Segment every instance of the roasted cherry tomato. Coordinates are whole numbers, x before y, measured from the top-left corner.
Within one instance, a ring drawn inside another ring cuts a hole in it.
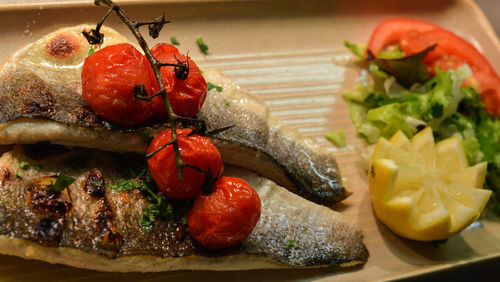
[[[475,87],[480,93],[487,112],[491,114],[495,113],[500,116],[500,78],[484,56],[471,44],[454,33],[434,24],[420,20],[396,18],[383,21],[374,31],[367,48],[375,54],[377,54],[386,47],[390,45],[398,45],[405,53],[405,55],[411,55],[421,51],[427,47],[437,43],[436,48],[424,56],[424,61],[430,68],[433,73],[436,66],[442,70],[456,69],[465,63],[469,65],[473,73],[472,77],[466,81],[466,84]]]
[[[244,180],[240,178],[230,177],[223,177],[216,181],[213,193],[201,196],[196,199],[191,210],[188,213],[188,225],[190,235],[202,245],[208,248],[216,249],[230,247],[239,244],[249,236],[260,218],[261,210],[261,201],[256,191]]]
[[[207,92],[207,86],[206,81],[193,60],[183,55],[171,44],[161,43],[154,46],[151,51],[156,59],[164,63],[170,63],[177,64],[181,62],[189,66],[189,71],[186,78],[180,77],[175,71],[175,67],[171,66],[166,66],[161,68],[161,73],[169,99],[171,105],[175,114],[186,117],[191,117],[196,115],[200,110],[205,100]],[[160,96],[153,98],[152,103],[155,114],[158,118],[166,119],[167,117],[165,106],[163,101]],[[151,72],[152,93],[158,92],[159,88],[154,73]]]
[[[136,48],[129,44],[125,43],[110,46],[104,48],[87,57],[84,62],[81,75],[82,81],[82,95],[85,101],[96,114],[118,124],[129,126],[140,124],[152,116],[152,108],[148,102],[134,99],[134,85],[143,85],[148,92],[151,88],[149,73],[150,66],[147,60]]]
[[[160,150],[148,159],[148,164],[149,170],[159,189],[170,199],[187,199],[194,198],[201,194],[203,185],[205,178],[205,174],[192,168],[186,167],[183,168],[183,176],[184,180],[180,181],[177,174],[176,162],[172,144]],[[195,134],[191,135],[192,129],[177,129],[179,149],[182,161],[187,164],[194,166],[205,171],[210,171],[214,178],[219,177],[223,170],[223,165],[219,152],[209,138]],[[147,150],[148,154],[153,152],[161,147],[171,141],[171,130],[169,129],[162,132],[155,137],[150,144]]]
[[[179,50],[173,45],[165,43],[159,43],[152,48],[151,51],[154,57],[158,60],[165,63],[177,63],[177,61],[174,61],[175,57],[180,56]],[[168,97],[173,97],[174,84],[175,80],[173,76],[176,73],[169,71],[175,67],[170,67],[162,67],[160,72],[163,80]],[[151,104],[153,108],[153,113],[157,118],[164,119],[168,118],[165,106],[163,100],[160,95],[151,99]],[[150,79],[152,87],[152,94],[159,92],[159,88],[156,77],[152,69],[150,69]],[[171,103],[172,98],[168,99]]]

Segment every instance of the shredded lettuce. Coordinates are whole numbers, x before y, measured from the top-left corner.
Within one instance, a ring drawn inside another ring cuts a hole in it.
[[[325,136],[326,139],[333,143],[338,147],[342,147],[346,146],[346,138],[343,129],[339,129],[338,131],[330,130]]]
[[[344,95],[351,113],[351,117],[360,133],[372,143],[380,137],[390,138],[396,132],[401,129],[409,138],[416,133],[420,127],[430,126],[435,130],[439,128],[442,123],[456,112],[459,103],[465,95],[460,86],[463,80],[453,70],[442,72],[438,70],[437,75],[425,83],[417,90],[409,90],[403,87],[389,77],[385,79],[384,88],[377,90],[371,87],[360,84],[352,91],[348,92]],[[366,131],[365,123],[369,123],[370,130]],[[372,130],[373,125],[379,130]]]
[[[368,61],[364,58],[365,48],[345,41],[346,46],[366,65],[371,77],[371,82],[364,81],[358,84],[355,89],[345,93],[344,97],[350,111],[350,115],[358,134],[370,144],[374,144],[381,137],[389,138],[396,132],[400,130],[410,138],[421,129],[427,126],[432,126],[436,141],[459,135],[462,139],[468,160],[471,165],[484,161],[488,162],[488,168],[485,187],[494,190],[493,202],[500,213],[500,119],[495,116],[488,115],[485,110],[479,94],[475,89],[468,87],[462,87],[463,81],[471,75],[471,70],[465,65],[457,70],[440,71],[436,68],[436,75],[425,81],[414,80],[409,76],[402,80],[386,69],[384,65],[392,65],[391,59],[417,66],[414,61],[404,60],[401,50],[397,48],[392,49],[384,53],[384,64],[380,64],[379,58]],[[413,81],[409,84],[401,84],[401,81]]]
[[[346,40],[345,39],[344,44],[351,52],[357,56],[362,59],[364,59],[364,55],[366,50],[366,44],[357,45]]]

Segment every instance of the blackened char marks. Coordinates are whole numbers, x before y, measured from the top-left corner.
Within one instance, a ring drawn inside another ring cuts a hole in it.
[[[94,225],[98,232],[100,238],[101,238],[100,242],[104,248],[113,250],[117,253],[120,248],[122,238],[119,232],[118,233],[114,221],[114,215],[110,205],[105,195],[105,188],[106,182],[102,172],[97,169],[93,169],[88,175],[82,185],[85,193],[90,196],[92,202],[93,212],[93,217]]]
[[[78,39],[73,35],[69,33],[59,33],[49,40],[49,42],[45,45],[45,49],[48,54],[54,57],[63,59],[68,57],[75,53],[79,50],[80,46]]]
[[[113,222],[114,216],[110,206],[105,197],[100,199],[99,198],[97,208],[94,212],[94,222],[96,227],[100,232],[100,236],[103,240],[102,241],[103,244],[117,251],[119,249],[121,242],[121,238],[120,233],[116,231],[116,227]]]
[[[105,195],[105,181],[104,177],[100,171],[96,169],[91,172],[90,173],[85,180],[84,185],[84,191],[89,195],[94,198],[103,198]]]
[[[71,197],[67,189],[60,192],[55,192],[50,190],[51,183],[55,183],[57,176],[53,175],[54,176],[45,176],[34,179],[27,187],[27,194],[28,206],[32,212],[36,213],[41,218],[31,230],[31,236],[33,239],[41,244],[48,246],[58,246],[61,240],[67,216],[72,206]]]
[[[61,192],[54,192],[49,189],[51,183],[55,183],[56,176],[44,176],[33,180],[28,186],[27,191],[27,197],[29,205],[31,211],[43,216],[50,216],[57,219],[66,217],[72,206],[71,199],[66,189]]]

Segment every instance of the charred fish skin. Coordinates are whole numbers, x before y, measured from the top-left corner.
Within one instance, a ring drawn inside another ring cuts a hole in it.
[[[149,130],[156,131],[161,130],[163,123],[152,121],[139,127],[127,128],[115,125],[95,115],[85,103],[81,95],[80,72],[82,63],[88,53],[89,46],[81,34],[81,30],[89,30],[90,26],[84,25],[62,29],[52,33],[16,52],[10,60],[5,63],[0,73],[0,144],[24,144],[48,140],[57,144],[88,147],[106,150],[132,152],[145,152],[146,146],[141,137],[144,132]],[[271,116],[263,103],[240,89],[218,72],[204,69],[204,75],[206,80],[223,87],[221,93],[214,89],[209,92],[204,106],[199,114],[200,118],[206,122],[209,129],[215,129],[234,124],[232,129],[214,136],[213,141],[221,152],[225,162],[232,165],[244,167],[268,178],[310,200],[325,205],[330,206],[351,195],[342,184],[340,173],[333,155]],[[127,41],[111,28],[104,28],[105,44],[110,44]],[[61,53],[49,46],[57,46],[65,52]]]
[[[144,269],[126,267],[120,268],[120,261],[148,259],[160,260],[167,264],[171,261],[185,262],[176,264],[167,270],[184,269],[217,269],[217,261],[232,258],[236,269],[243,267],[234,261],[235,257],[247,258],[260,258],[267,263],[257,268],[284,268],[294,266],[318,266],[330,264],[351,264],[364,263],[368,255],[367,248],[363,245],[361,232],[336,212],[308,201],[267,180],[245,170],[228,168],[228,175],[243,177],[253,185],[262,200],[262,214],[259,222],[251,235],[239,246],[221,251],[209,250],[200,246],[190,237],[186,226],[180,223],[157,220],[151,232],[147,232],[139,225],[142,209],[148,206],[145,196],[136,190],[119,192],[108,187],[123,176],[115,170],[110,153],[92,150],[74,150],[56,153],[36,159],[29,158],[22,146],[16,146],[14,150],[3,154],[0,161],[0,241],[19,239],[34,242],[33,248],[51,248],[75,251],[97,256],[101,260],[118,264],[106,271],[144,271]],[[77,180],[59,195],[52,195],[39,179],[56,175],[60,172],[67,173]],[[65,163],[76,156],[85,159],[86,167],[70,168]],[[55,260],[56,262],[79,266],[83,263],[76,257],[67,262]],[[28,169],[20,169],[19,163],[24,161],[30,164]],[[196,265],[193,261],[209,261],[213,259],[212,263]],[[100,266],[89,263],[86,267],[103,270]],[[55,208],[57,203],[63,203],[63,209]],[[7,253],[24,256],[22,253]],[[296,243],[290,247],[288,241]],[[38,183],[38,187],[33,187],[34,183]]]
[[[142,211],[148,204],[142,195],[136,191],[124,194],[105,187],[104,193],[94,193],[95,187],[89,188],[92,183],[105,183],[119,177],[119,174],[112,170],[113,160],[101,152],[85,151],[79,154],[75,151],[56,153],[52,156],[41,159],[32,159],[26,155],[21,147],[17,146],[15,150],[4,154],[0,160],[1,169],[8,172],[9,177],[2,179],[0,190],[0,204],[3,208],[0,218],[0,234],[32,241],[44,246],[76,248],[91,253],[110,258],[120,256],[145,253],[149,255],[166,256],[164,255],[184,256],[194,254],[193,240],[185,236],[179,239],[173,237],[168,240],[163,240],[162,236],[168,236],[168,230],[176,229],[176,224],[158,222],[166,232],[148,233],[138,224]],[[50,192],[46,186],[35,185],[43,178],[56,175],[60,172],[74,176],[76,180],[69,188],[65,189],[70,208],[60,215],[52,211],[61,199],[61,195]],[[76,158],[90,167],[69,168],[68,163]],[[19,164],[24,161],[32,165],[26,170],[20,169]],[[34,164],[43,168],[38,172]]]

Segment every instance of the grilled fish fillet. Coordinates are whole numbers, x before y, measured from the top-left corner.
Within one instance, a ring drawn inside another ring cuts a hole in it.
[[[146,146],[142,137],[144,130],[161,129],[161,123],[152,121],[143,127],[127,128],[117,126],[95,115],[82,99],[81,94],[80,73],[84,58],[88,55],[89,45],[81,34],[81,30],[91,30],[90,26],[82,25],[58,30],[23,48],[14,54],[3,66],[0,72],[0,144],[23,144],[49,140],[51,143],[121,152],[145,152]],[[204,75],[207,81],[223,87],[223,91],[219,92],[213,89],[207,94],[207,99],[199,117],[206,121],[209,130],[234,125],[231,129],[212,138],[220,152],[225,163],[249,169],[312,201],[326,205],[331,205],[345,198],[350,194],[342,185],[340,173],[333,155],[270,115],[265,105],[259,100],[243,91],[218,72],[204,69]],[[102,30],[106,37],[104,41],[108,45],[127,41],[119,34],[108,27]]]
[[[108,186],[123,178],[111,153],[86,149],[35,149],[31,146],[25,147],[18,145],[11,151],[4,153],[0,160],[0,253],[103,271],[138,271],[147,272],[186,269],[225,270],[337,265],[346,266],[363,263],[367,260],[368,252],[362,241],[362,234],[339,213],[301,198],[272,182],[244,169],[227,168],[225,174],[244,178],[256,189],[262,201],[262,215],[252,234],[238,247],[215,251],[201,247],[189,236],[186,224],[157,220],[151,232],[147,232],[138,224],[142,209],[149,205],[143,194],[137,190],[118,192]],[[77,180],[59,194],[50,192],[41,186],[42,180],[62,172],[72,176]],[[76,158],[83,159],[86,165],[72,168],[67,165],[68,161]],[[28,162],[28,168],[20,169],[20,162]],[[96,189],[95,182],[101,183],[104,189]],[[297,245],[287,247],[288,239]],[[123,156],[118,163],[124,163]]]

